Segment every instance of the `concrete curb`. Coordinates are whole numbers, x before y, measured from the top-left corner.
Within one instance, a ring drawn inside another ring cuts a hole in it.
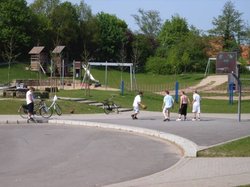
[[[183,156],[186,157],[195,157],[197,156],[198,146],[193,142],[189,140],[176,135],[171,134],[155,130],[152,130],[144,128],[125,126],[121,125],[117,125],[106,123],[93,122],[83,121],[63,120],[49,120],[48,123],[55,124],[61,124],[76,125],[80,125],[90,127],[96,127],[110,129],[119,130],[141,134],[156,137],[165,140],[170,141],[170,142],[175,144],[180,147],[183,151]]]

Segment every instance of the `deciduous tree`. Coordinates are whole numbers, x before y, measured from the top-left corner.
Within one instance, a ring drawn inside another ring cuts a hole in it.
[[[225,3],[222,13],[222,15],[220,15],[216,18],[213,19],[212,23],[215,27],[209,31],[212,34],[218,36],[223,37],[223,49],[227,51],[237,50],[241,40],[244,28],[244,23],[241,17],[242,15],[243,14],[236,10],[234,4],[230,1],[229,1]]]
[[[136,15],[132,15],[136,22],[136,23],[140,29],[140,32],[148,36],[155,38],[158,34],[161,29],[162,25],[162,21],[161,19],[158,11],[152,10],[146,11],[142,9],[139,9],[138,12],[140,14]]]

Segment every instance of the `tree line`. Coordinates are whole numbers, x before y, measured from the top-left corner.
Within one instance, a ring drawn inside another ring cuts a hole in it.
[[[199,72],[205,70],[207,60],[213,47],[210,42],[216,39],[220,40],[221,51],[235,51],[240,54],[240,45],[250,43],[250,30],[242,19],[242,13],[236,10],[234,4],[230,1],[226,2],[221,15],[213,19],[213,28],[206,33],[188,24],[187,20],[177,14],[173,15],[170,19],[166,20],[161,19],[158,11],[153,10],[147,11],[139,9],[137,14],[132,15],[135,21],[139,27],[139,31],[131,31],[128,27],[127,23],[116,16],[104,12],[100,12],[94,15],[90,7],[83,0],[78,4],[73,4],[69,2],[60,2],[60,0],[36,0],[28,6],[26,0],[0,0],[0,62],[28,61],[29,57],[28,53],[33,46],[44,46],[51,51],[58,45],[62,45],[66,46],[70,60],[124,62],[134,63],[137,72],[150,72],[158,74],[169,74],[191,72]]]

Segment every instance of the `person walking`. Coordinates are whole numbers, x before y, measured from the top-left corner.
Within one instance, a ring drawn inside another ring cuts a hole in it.
[[[170,93],[169,92],[167,89],[165,92],[165,95],[163,99],[163,104],[162,106],[163,110],[162,112],[164,116],[164,120],[162,121],[170,121],[170,111],[174,104],[174,100],[172,96],[168,94]]]
[[[189,98],[188,97],[183,90],[182,92],[181,90],[180,102],[179,115],[178,119],[176,119],[176,121],[180,121],[182,120],[181,118],[183,114],[184,117],[184,121],[186,120],[187,112],[188,105],[190,102]]]
[[[34,87],[30,87],[28,91],[26,93],[26,102],[28,109],[28,120],[35,120],[33,119],[34,111],[34,97],[33,93],[35,90],[35,88]]]
[[[201,113],[200,106],[201,98],[196,89],[193,93],[193,98],[192,105],[193,103],[192,111],[194,116],[192,120],[193,121],[200,120],[200,111]]]
[[[143,96],[143,92],[140,91],[136,97],[134,98],[133,105],[133,112],[134,112],[131,116],[133,120],[136,119],[138,119],[137,116],[139,114],[141,103],[141,99],[142,101],[141,97]]]

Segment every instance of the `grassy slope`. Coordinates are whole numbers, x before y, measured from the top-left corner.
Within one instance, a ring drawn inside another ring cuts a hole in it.
[[[198,156],[201,157],[249,157],[250,155],[250,136],[239,140],[233,141],[229,143],[214,147],[209,149],[203,150],[198,152]]]
[[[172,75],[157,75],[151,74],[139,73],[135,75],[136,79],[136,82],[139,88],[141,87],[145,87],[145,85],[149,86],[153,86],[157,87],[159,85],[163,85],[168,87],[172,87],[170,88],[173,89],[175,85],[175,82],[178,81],[180,86],[180,88],[190,86],[196,84],[203,78],[203,74],[192,74],[176,75],[178,76]],[[119,87],[121,80],[124,80],[125,84],[128,88],[129,87],[130,81],[130,75],[128,70],[127,70],[123,72],[117,70],[113,70],[109,69],[107,75],[107,82],[110,87],[119,88]],[[93,69],[95,68],[91,69],[91,72],[95,79],[99,80],[102,85],[105,85],[105,70],[103,69]]]
[[[39,75],[38,74],[37,72],[33,72],[26,70],[26,67],[29,67],[29,64],[27,63],[17,63],[15,64],[11,64],[10,69],[10,80],[19,79],[37,79]],[[0,84],[4,84],[8,83],[8,65],[1,65],[0,68]]]

